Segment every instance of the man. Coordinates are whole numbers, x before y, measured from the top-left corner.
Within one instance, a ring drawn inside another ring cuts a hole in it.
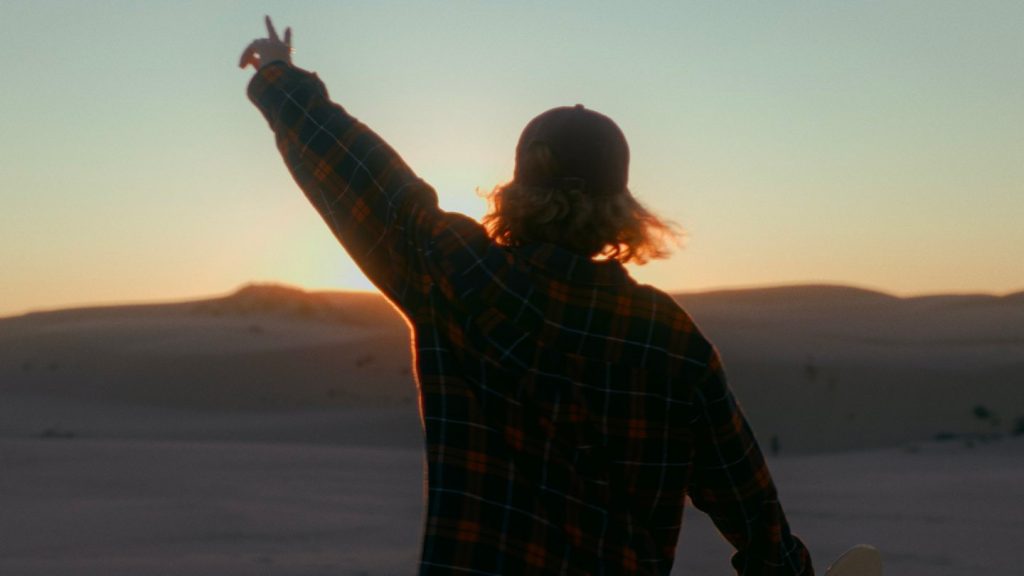
[[[467,217],[439,210],[435,191],[418,178],[380,137],[332,102],[317,75],[291,65],[291,29],[280,39],[267,17],[268,36],[247,46],[239,65],[257,68],[247,94],[269,123],[287,167],[302,190],[358,265],[405,317],[413,329],[416,371],[427,450],[428,495],[420,574],[668,574],[672,566],[686,496],[709,515],[737,550],[732,562],[737,574],[813,574],[807,549],[790,532],[761,452],[725,381],[718,354],[682,309],[666,294],[631,280],[621,262],[664,256],[663,238],[672,230],[638,204],[627,189],[629,153],[625,138],[611,119],[579,106],[553,109],[530,121],[517,144],[514,179],[491,194],[493,209],[482,225]]]

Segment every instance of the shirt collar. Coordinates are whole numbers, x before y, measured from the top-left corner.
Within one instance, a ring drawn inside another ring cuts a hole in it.
[[[594,260],[583,255],[569,251],[556,245],[548,243],[533,243],[513,248],[513,252],[528,261],[531,265],[544,271],[546,275],[560,279],[568,283],[591,285],[603,285],[610,286],[630,283],[631,279],[622,264],[615,260]]]

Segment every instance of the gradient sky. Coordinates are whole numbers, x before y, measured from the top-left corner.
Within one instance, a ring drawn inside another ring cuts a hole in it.
[[[265,34],[263,14],[293,28],[296,65],[318,72],[335,99],[389,140],[419,174],[438,189],[443,207],[480,217],[487,205],[475,194],[511,177],[513,147],[521,127],[536,114],[553,106],[582,103],[616,118],[632,144],[631,188],[650,208],[687,229],[686,247],[669,260],[631,270],[638,279],[671,291],[813,282],[844,283],[902,294],[946,292],[1009,292],[1024,289],[1024,1],[498,2],[16,1],[0,0],[0,315],[79,304],[174,299],[225,293],[248,281],[275,281],[315,288],[367,289],[371,287],[333,239],[285,170],[267,125],[244,95],[251,72],[236,68],[245,44]]]

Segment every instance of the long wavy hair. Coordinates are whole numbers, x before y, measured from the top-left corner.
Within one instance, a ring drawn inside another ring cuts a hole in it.
[[[546,186],[526,186],[514,180],[494,188],[486,197],[491,209],[482,221],[492,239],[503,245],[514,246],[535,242],[549,242],[592,258],[605,258],[640,264],[670,255],[669,244],[679,245],[683,234],[675,223],[664,221],[649,211],[634,198],[629,190],[594,190],[578,179],[563,177],[550,149],[544,145],[532,147],[519,161],[532,163],[531,172],[547,175],[551,184]]]

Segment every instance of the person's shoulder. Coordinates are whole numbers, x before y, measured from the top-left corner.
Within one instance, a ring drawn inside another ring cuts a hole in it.
[[[689,320],[689,316],[677,299],[667,292],[657,287],[647,284],[634,282],[631,287],[636,300],[650,302],[659,316],[672,317],[684,317]]]
[[[636,284],[634,288],[641,299],[651,302],[653,306],[652,315],[661,327],[666,347],[670,356],[675,357],[695,366],[707,366],[716,362],[717,352],[714,346],[706,336],[693,318],[676,297],[661,289],[647,284]]]

